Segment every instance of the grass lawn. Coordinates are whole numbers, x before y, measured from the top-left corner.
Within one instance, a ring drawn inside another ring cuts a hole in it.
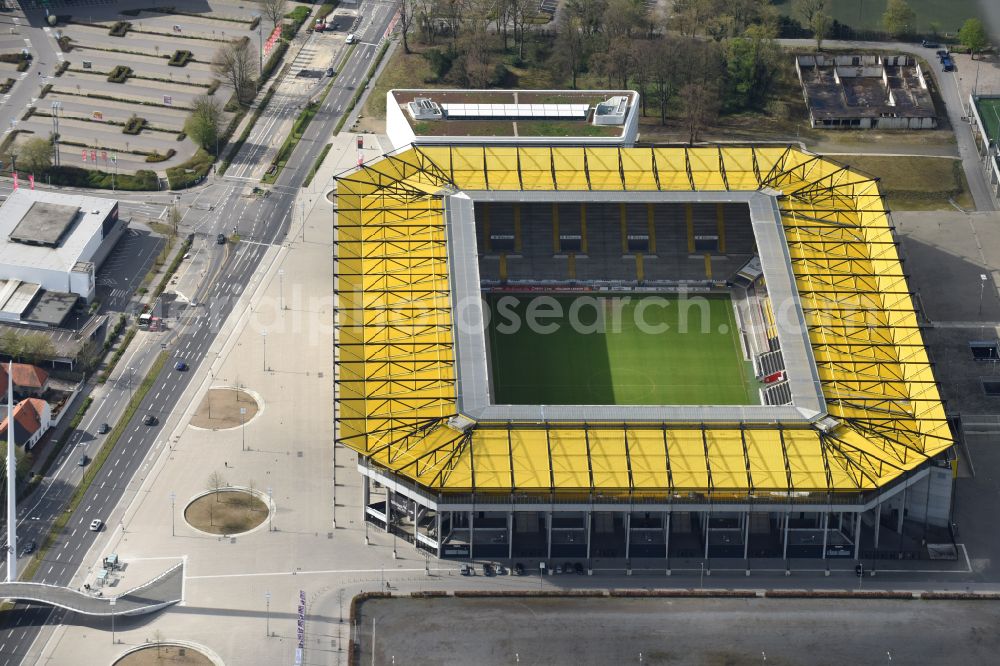
[[[964,207],[972,207],[973,203],[966,184],[960,161],[955,159],[931,157],[901,157],[852,156],[836,158],[871,175],[879,177],[881,190],[888,198],[890,208],[900,210],[921,210],[950,209],[949,197]]]
[[[916,15],[916,30],[923,32],[930,32],[930,23],[936,22],[941,33],[956,33],[967,18],[981,18],[976,0],[907,0]],[[887,0],[830,0],[830,6],[832,17],[839,22],[857,29],[882,30],[881,18],[886,8]],[[782,14],[793,15],[792,0],[783,0],[774,3]]]
[[[756,383],[749,363],[743,360],[729,296],[691,297],[681,300],[676,295],[588,296],[545,296],[545,308],[531,296],[498,294],[491,297],[490,339],[494,401],[499,404],[562,404],[673,405],[758,404]],[[549,334],[527,324],[526,314],[534,306],[538,323],[557,329]],[[515,314],[521,325],[509,325],[514,319]],[[562,315],[548,316],[554,310],[561,311]]]

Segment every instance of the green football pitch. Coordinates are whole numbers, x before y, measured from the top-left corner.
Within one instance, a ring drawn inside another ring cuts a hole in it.
[[[1000,98],[981,98],[976,101],[979,114],[985,127],[987,136],[994,141],[1000,141]]]
[[[675,295],[634,294],[630,296],[558,296],[495,294],[487,298],[491,313],[489,331],[494,404],[607,405],[732,405],[760,404],[751,364],[743,359],[729,296],[679,298]]]

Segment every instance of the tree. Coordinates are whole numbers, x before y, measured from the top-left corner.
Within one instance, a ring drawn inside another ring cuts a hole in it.
[[[171,235],[176,237],[179,224],[183,219],[183,215],[180,210],[176,205],[171,205],[169,210],[168,221],[171,227]]]
[[[217,50],[213,59],[212,66],[213,72],[231,85],[235,92],[238,103],[244,106],[248,106],[256,94],[254,78],[256,74],[257,59],[249,47],[249,40],[244,38],[227,43]]]
[[[156,647],[157,656],[158,660],[160,657],[162,645],[164,641],[164,634],[160,629],[156,629],[153,633],[153,641]]]
[[[48,140],[36,137],[28,140],[21,147],[17,154],[17,162],[20,168],[26,171],[34,173],[41,173],[51,167],[54,153],[52,144]]]
[[[727,72],[730,85],[729,103],[737,109],[760,108],[769,97],[776,79],[778,63],[781,56],[780,48],[766,29],[755,25],[747,30],[744,37],[736,38],[729,41],[726,50]]]
[[[414,0],[401,0],[400,6],[398,23],[402,39],[405,54],[410,54],[411,52],[408,42],[408,33],[413,22],[415,13]]]
[[[217,502],[219,501],[219,490],[227,484],[222,474],[217,471],[213,471],[209,476],[207,480],[206,487],[209,490],[215,493],[215,497]]]
[[[719,111],[719,98],[717,87],[706,81],[688,83],[680,89],[680,96],[685,125],[688,131],[690,144],[695,143],[699,138],[701,132],[705,127],[716,119]]]
[[[54,358],[56,354],[56,350],[54,345],[49,337],[43,333],[30,333],[23,336],[21,340],[21,357],[26,361],[33,364],[40,361]]]
[[[193,100],[190,114],[184,125],[184,130],[201,148],[210,153],[217,156],[218,145],[223,119],[223,108],[219,101],[213,96],[202,95]]]
[[[821,50],[823,41],[829,36],[832,29],[833,21],[832,17],[828,14],[824,12],[818,12],[814,14],[810,23],[810,27],[813,32],[817,50]]]
[[[286,13],[287,0],[259,0],[263,14],[272,22],[272,29],[277,27],[284,17]]]
[[[961,43],[968,48],[973,59],[975,59],[976,53],[981,51],[988,45],[988,38],[982,21],[976,18],[965,20],[965,22],[959,32],[959,38]]]
[[[882,17],[882,23],[886,31],[893,37],[899,37],[911,34],[915,27],[916,14],[905,0],[888,0],[887,7],[885,12]]]
[[[575,89],[577,85],[577,78],[581,71],[584,60],[584,44],[580,18],[574,16],[568,11],[564,11],[561,16],[557,30],[555,46],[557,61],[564,74],[569,74],[572,82],[571,88]]]
[[[792,9],[794,14],[804,26],[811,26],[814,16],[819,13],[829,13],[829,0],[792,0]]]

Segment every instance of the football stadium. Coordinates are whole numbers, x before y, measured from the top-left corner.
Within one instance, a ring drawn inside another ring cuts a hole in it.
[[[335,210],[336,442],[358,452],[366,521],[438,557],[553,560],[649,562],[668,569],[679,560],[781,558],[921,558],[934,543],[949,543],[954,444],[878,182],[866,174],[794,147],[599,147],[458,145],[405,148],[337,177]]]

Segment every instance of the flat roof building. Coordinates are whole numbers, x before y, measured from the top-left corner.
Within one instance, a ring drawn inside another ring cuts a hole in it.
[[[796,56],[796,69],[808,108],[812,127],[828,129],[931,129],[937,127],[936,111],[927,85],[926,76],[920,64],[908,56],[810,54]]]
[[[394,89],[387,93],[387,133],[395,149],[410,145],[455,145],[464,143],[522,145],[599,145],[634,146],[638,133],[638,93],[634,91],[607,90],[482,90],[432,89]]]
[[[21,189],[14,191],[0,207],[0,281],[0,318],[18,320],[40,289],[92,299],[95,292],[95,273],[127,226],[119,220],[117,200],[47,191]]]

